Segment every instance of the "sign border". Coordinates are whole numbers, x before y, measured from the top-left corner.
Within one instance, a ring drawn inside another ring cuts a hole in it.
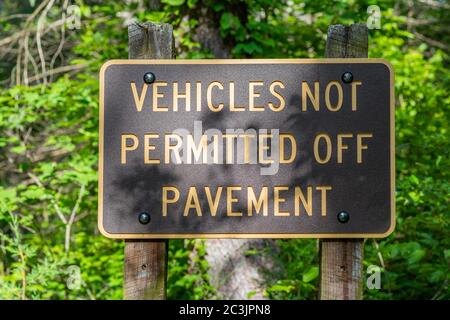
[[[384,59],[378,58],[323,58],[321,59],[204,59],[200,60],[190,59],[191,60],[183,59],[176,60],[168,59],[116,59],[105,62],[100,69],[99,106],[99,145],[98,180],[98,227],[101,234],[108,238],[117,239],[176,239],[195,238],[204,239],[227,238],[231,239],[272,238],[285,239],[294,238],[382,238],[389,236],[394,231],[396,223],[395,196],[395,104],[394,81],[394,69],[390,62]],[[173,65],[182,64],[334,64],[337,63],[356,64],[379,63],[383,64],[389,69],[390,77],[390,146],[391,210],[391,218],[390,225],[387,231],[383,233],[324,233],[320,234],[304,233],[238,233],[208,233],[204,234],[188,233],[179,233],[175,234],[171,233],[164,234],[132,233],[110,233],[106,231],[103,225],[103,167],[104,159],[103,155],[104,139],[104,98],[105,72],[109,66],[120,64],[169,64]]]

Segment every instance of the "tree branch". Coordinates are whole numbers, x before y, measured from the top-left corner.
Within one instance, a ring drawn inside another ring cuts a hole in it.
[[[70,249],[70,245],[71,229],[73,223],[80,204],[84,194],[85,188],[86,183],[83,183],[80,188],[78,197],[74,207],[73,207],[69,220],[66,225],[65,236],[65,252],[68,253]]]

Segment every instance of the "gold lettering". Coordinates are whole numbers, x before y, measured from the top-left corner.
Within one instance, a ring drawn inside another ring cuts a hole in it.
[[[259,159],[259,163],[264,164],[268,164],[273,163],[273,160],[271,159],[265,159],[264,156],[265,150],[269,150],[270,148],[268,145],[267,137],[268,138],[273,136],[270,134],[261,134],[263,133],[259,134],[258,145]]]
[[[241,189],[241,187],[237,186],[229,186],[231,187],[227,187],[227,216],[232,216],[236,217],[238,216],[242,216],[242,212],[233,212],[232,204],[236,202],[238,202],[238,198],[234,198],[232,192],[235,191],[240,191]]]
[[[255,137],[255,135],[249,134],[243,134],[245,135],[240,135],[243,137],[244,141],[244,163],[246,164],[250,163],[250,139]]]
[[[205,191],[210,210],[211,216],[216,216],[217,211],[222,191],[223,188],[220,185],[217,189],[217,191],[214,199],[213,201],[211,191],[209,187],[205,187]]]
[[[343,100],[343,92],[341,84],[337,81],[332,81],[327,84],[325,92],[325,97],[326,107],[331,111],[335,112],[340,110],[342,106]],[[330,100],[330,93],[331,89],[333,86],[337,88],[338,98],[337,104],[333,106]]]
[[[268,188],[263,186],[259,195],[258,199],[257,199],[252,187],[250,185],[247,190],[247,204],[248,216],[252,216],[253,214],[253,208],[255,208],[255,214],[259,214],[260,210],[261,212],[261,206],[263,209],[263,216],[267,216],[268,214]]]
[[[178,84],[178,82],[174,82],[173,85],[173,109],[175,112],[178,111],[178,99],[183,98],[181,99],[185,99],[185,107],[186,111],[190,111],[191,105],[191,84],[190,82],[186,82],[185,89],[185,93],[179,93]]]
[[[290,213],[286,211],[282,211],[279,209],[279,205],[280,203],[284,203],[286,200],[286,199],[281,197],[280,195],[280,191],[285,191],[289,190],[289,187],[285,186],[274,186],[274,216],[288,216],[291,214]]]
[[[236,134],[223,134],[222,137],[225,138],[226,146],[226,162],[227,164],[231,164],[233,163],[234,155],[234,139],[238,137],[238,135]]]
[[[332,190],[332,187],[330,186],[317,186],[316,189],[317,190],[321,191],[321,214],[322,216],[326,216],[327,212],[327,190]]]
[[[180,155],[180,149],[182,145],[182,141],[181,137],[175,134],[166,134],[165,137],[165,163],[168,164],[170,163],[170,150],[172,150],[174,157],[175,155],[176,161],[175,159],[175,164],[180,164],[182,163]],[[176,139],[176,143],[175,145],[171,145],[170,143],[171,139]]]
[[[337,137],[337,161],[338,163],[342,163],[342,150],[347,150],[349,145],[343,144],[343,139],[346,138],[352,138],[353,136],[353,134],[347,134],[343,133],[345,134],[338,134]]]
[[[213,140],[212,142],[213,154],[213,163],[215,164],[219,164],[219,137],[218,135],[214,135],[212,136]]]
[[[187,151],[186,149],[187,155],[187,163],[191,164],[192,163],[192,154],[194,155],[194,163],[196,162],[195,161],[199,161],[200,155],[202,155],[202,162],[200,163],[206,164],[207,162],[207,137],[206,135],[202,135],[199,142],[197,147],[193,137],[190,133],[188,136],[187,134],[187,147],[186,145]]]
[[[202,85],[200,81],[197,81],[196,84],[196,109],[197,111],[201,111],[201,91]]]
[[[147,164],[159,164],[161,160],[157,159],[151,159],[150,155],[150,151],[156,149],[156,146],[151,144],[150,143],[150,139],[155,139],[159,138],[159,135],[157,134],[145,134],[144,137],[144,163]]]
[[[356,111],[357,109],[357,86],[361,85],[363,83],[360,81],[354,81],[351,83],[352,89],[352,111]]]
[[[280,137],[280,148],[279,153],[280,159],[280,163],[284,163],[284,164],[288,163],[292,163],[295,159],[297,150],[296,141],[295,137],[291,134],[287,133],[285,134],[280,134],[279,139]],[[289,158],[285,159],[284,155],[285,151],[285,139],[286,139],[290,140],[291,144],[291,153]]]
[[[307,98],[309,98],[313,105],[313,107],[315,111],[319,111],[320,106],[319,101],[320,103],[319,90],[319,82],[317,81],[314,82],[314,95],[313,95],[309,86],[307,82],[306,81],[302,81],[302,111],[307,111]]]
[[[158,99],[160,98],[164,98],[164,94],[163,93],[159,93],[158,90],[159,87],[165,87],[167,86],[167,82],[164,82],[158,81],[154,83],[153,84],[153,97],[152,95],[153,101],[153,111],[156,112],[166,112],[168,111],[168,107],[166,106],[158,106]]]
[[[307,190],[307,197],[308,199],[306,200],[304,195],[300,187],[295,187],[294,208],[295,206],[295,216],[299,216],[300,214],[300,201],[309,217],[310,216],[312,216],[312,204],[313,206],[312,197],[312,187],[308,185]]]
[[[332,151],[331,139],[330,138],[327,134],[324,133],[322,134],[317,135],[314,141],[314,154],[316,162],[320,164],[324,164],[328,162],[329,161],[331,157]],[[321,138],[325,139],[327,149],[325,159],[322,159],[319,154],[319,145]]]
[[[361,163],[363,162],[362,157],[362,150],[364,150],[368,149],[368,147],[367,145],[363,145],[362,140],[364,138],[371,138],[374,136],[370,133],[366,133],[368,134],[361,133],[363,134],[357,134],[357,163]]]
[[[279,106],[276,106],[271,102],[268,103],[270,109],[275,112],[279,112],[283,110],[285,107],[285,100],[284,98],[279,92],[275,91],[275,87],[277,87],[277,86],[283,89],[285,88],[285,85],[280,81],[275,81],[270,85],[269,89],[271,94],[279,100],[280,102]]]
[[[126,155],[127,151],[131,151],[136,150],[139,144],[138,138],[136,135],[132,134],[122,134],[121,138],[121,164],[126,164]],[[127,139],[131,139],[133,140],[133,144],[131,146],[127,146]]]
[[[133,96],[137,112],[141,112],[145,98],[148,86],[147,84],[144,84],[142,88],[141,94],[140,96],[138,95],[136,86],[135,82],[132,82],[130,83]]]
[[[223,91],[224,87],[220,82],[216,81],[215,81],[211,83],[210,83],[207,89],[207,104],[209,109],[214,112],[218,112],[222,110],[225,104],[221,103],[219,105],[215,106],[212,101],[212,89],[216,87]]]
[[[255,98],[261,97],[259,92],[255,92],[255,87],[259,86],[263,86],[265,84],[261,81],[250,81],[249,84],[249,110],[252,111],[264,111],[264,107],[255,105]]]
[[[195,209],[197,216],[202,216],[202,212],[196,189],[195,187],[190,187],[189,190],[184,210],[184,216],[188,216],[189,214],[190,209]]]
[[[162,216],[167,216],[167,214],[168,204],[177,202],[180,196],[180,194],[179,190],[175,187],[164,186],[162,192],[162,203],[163,207],[162,210]],[[173,198],[169,199],[168,196],[168,192],[170,191],[174,193],[174,194]]]
[[[233,112],[245,111],[245,109],[246,108],[242,107],[235,106],[235,84],[234,82],[230,82],[229,87],[229,99],[230,111]]]

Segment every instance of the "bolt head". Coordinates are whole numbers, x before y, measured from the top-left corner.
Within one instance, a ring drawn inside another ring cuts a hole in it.
[[[353,80],[353,74],[350,72],[346,72],[344,73],[343,73],[342,77],[342,81],[347,84],[352,82]]]
[[[340,223],[344,223],[348,222],[350,218],[349,213],[345,211],[342,211],[338,213],[337,218]]]
[[[146,74],[145,72],[143,79],[145,83],[150,84],[154,82],[156,78],[155,75],[151,72],[147,72]]]
[[[141,212],[138,219],[141,224],[148,224],[150,222],[151,218],[149,213],[145,212]]]

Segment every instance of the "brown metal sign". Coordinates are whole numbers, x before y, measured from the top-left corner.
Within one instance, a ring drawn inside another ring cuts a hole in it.
[[[113,238],[345,238],[386,237],[395,227],[394,179],[394,110],[393,69],[389,63],[380,59],[282,59],[278,60],[115,60],[105,63],[100,72],[99,215],[99,228],[105,236]]]

